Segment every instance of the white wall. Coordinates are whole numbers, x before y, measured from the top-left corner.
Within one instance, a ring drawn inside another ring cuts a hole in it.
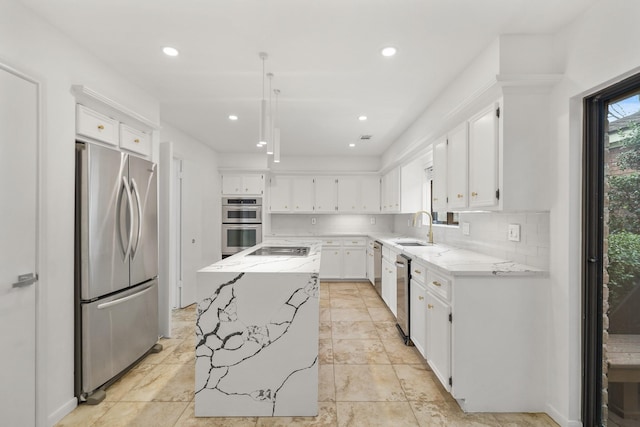
[[[551,234],[551,270],[550,305],[552,330],[550,336],[550,366],[548,382],[549,411],[561,425],[579,426],[581,406],[581,323],[581,221],[582,145],[582,99],[589,94],[640,71],[640,28],[637,24],[637,18],[640,14],[640,3],[635,0],[609,0],[597,2],[581,17],[557,36],[555,44],[559,51],[559,57],[564,58],[564,79],[553,89],[550,113],[552,117],[552,138],[553,180],[550,224]]]
[[[218,154],[209,147],[167,123],[163,121],[160,133],[161,142],[169,141],[173,143],[173,157],[183,160],[183,219],[183,286],[189,300],[195,302],[196,271],[201,268],[221,259],[221,249],[220,245],[221,233],[221,215],[220,176],[218,172]]]
[[[155,122],[159,122],[159,106],[156,100],[113,72],[52,27],[14,0],[0,0],[0,61],[38,79],[43,84],[43,148],[41,152],[42,165],[41,212],[43,216],[39,252],[39,295],[46,310],[38,313],[42,339],[37,350],[43,362],[42,369],[38,374],[41,381],[38,419],[45,425],[52,425],[72,409],[76,404],[73,387],[74,369],[73,343],[74,229],[74,177],[75,101],[70,91],[72,84],[83,84]]]

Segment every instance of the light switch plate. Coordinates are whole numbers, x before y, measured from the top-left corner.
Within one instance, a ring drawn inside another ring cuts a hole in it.
[[[470,234],[470,223],[466,222],[463,222],[462,225],[462,234],[466,236],[469,236]]]
[[[371,225],[375,225],[376,221],[375,217],[371,217],[370,219],[370,223]]]
[[[520,225],[518,224],[509,224],[508,229],[508,240],[511,241],[520,242]]]

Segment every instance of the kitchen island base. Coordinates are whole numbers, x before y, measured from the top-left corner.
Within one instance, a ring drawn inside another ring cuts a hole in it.
[[[294,273],[205,271],[198,272],[198,308],[196,326],[196,377],[195,416],[200,417],[261,416],[316,416],[318,412],[318,342],[319,320],[319,281],[317,273]]]

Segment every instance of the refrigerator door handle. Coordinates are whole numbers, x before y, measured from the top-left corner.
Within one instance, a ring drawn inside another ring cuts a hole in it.
[[[150,286],[134,294],[105,303],[97,305],[98,310],[106,309],[113,306],[123,303],[130,300],[141,296],[151,291],[153,286]]]
[[[136,201],[136,205],[138,214],[136,224],[137,222],[137,236],[135,246],[131,251],[131,255],[132,259],[135,259],[142,234],[142,208],[140,198],[140,194],[135,179],[131,178],[131,184],[132,192],[134,193]]]
[[[133,237],[133,227],[129,224],[128,237],[128,242],[126,248],[122,239],[121,226],[120,214],[121,204],[121,195],[117,199],[118,201],[116,219],[117,224],[116,225],[118,232],[119,239],[121,247],[124,253],[124,260],[127,260],[131,252],[132,241]],[[123,175],[122,180],[121,193],[122,195],[122,189],[126,190],[128,208],[129,212],[129,216],[133,221],[133,208],[131,192],[127,179]]]

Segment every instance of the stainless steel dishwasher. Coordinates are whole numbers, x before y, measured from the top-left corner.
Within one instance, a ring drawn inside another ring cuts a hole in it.
[[[382,297],[382,243],[378,241],[375,241],[373,246],[374,256],[374,287],[378,294]]]
[[[413,344],[410,338],[410,267],[411,259],[401,254],[396,257],[397,285],[397,323],[396,325],[401,335],[405,345],[413,345]]]

